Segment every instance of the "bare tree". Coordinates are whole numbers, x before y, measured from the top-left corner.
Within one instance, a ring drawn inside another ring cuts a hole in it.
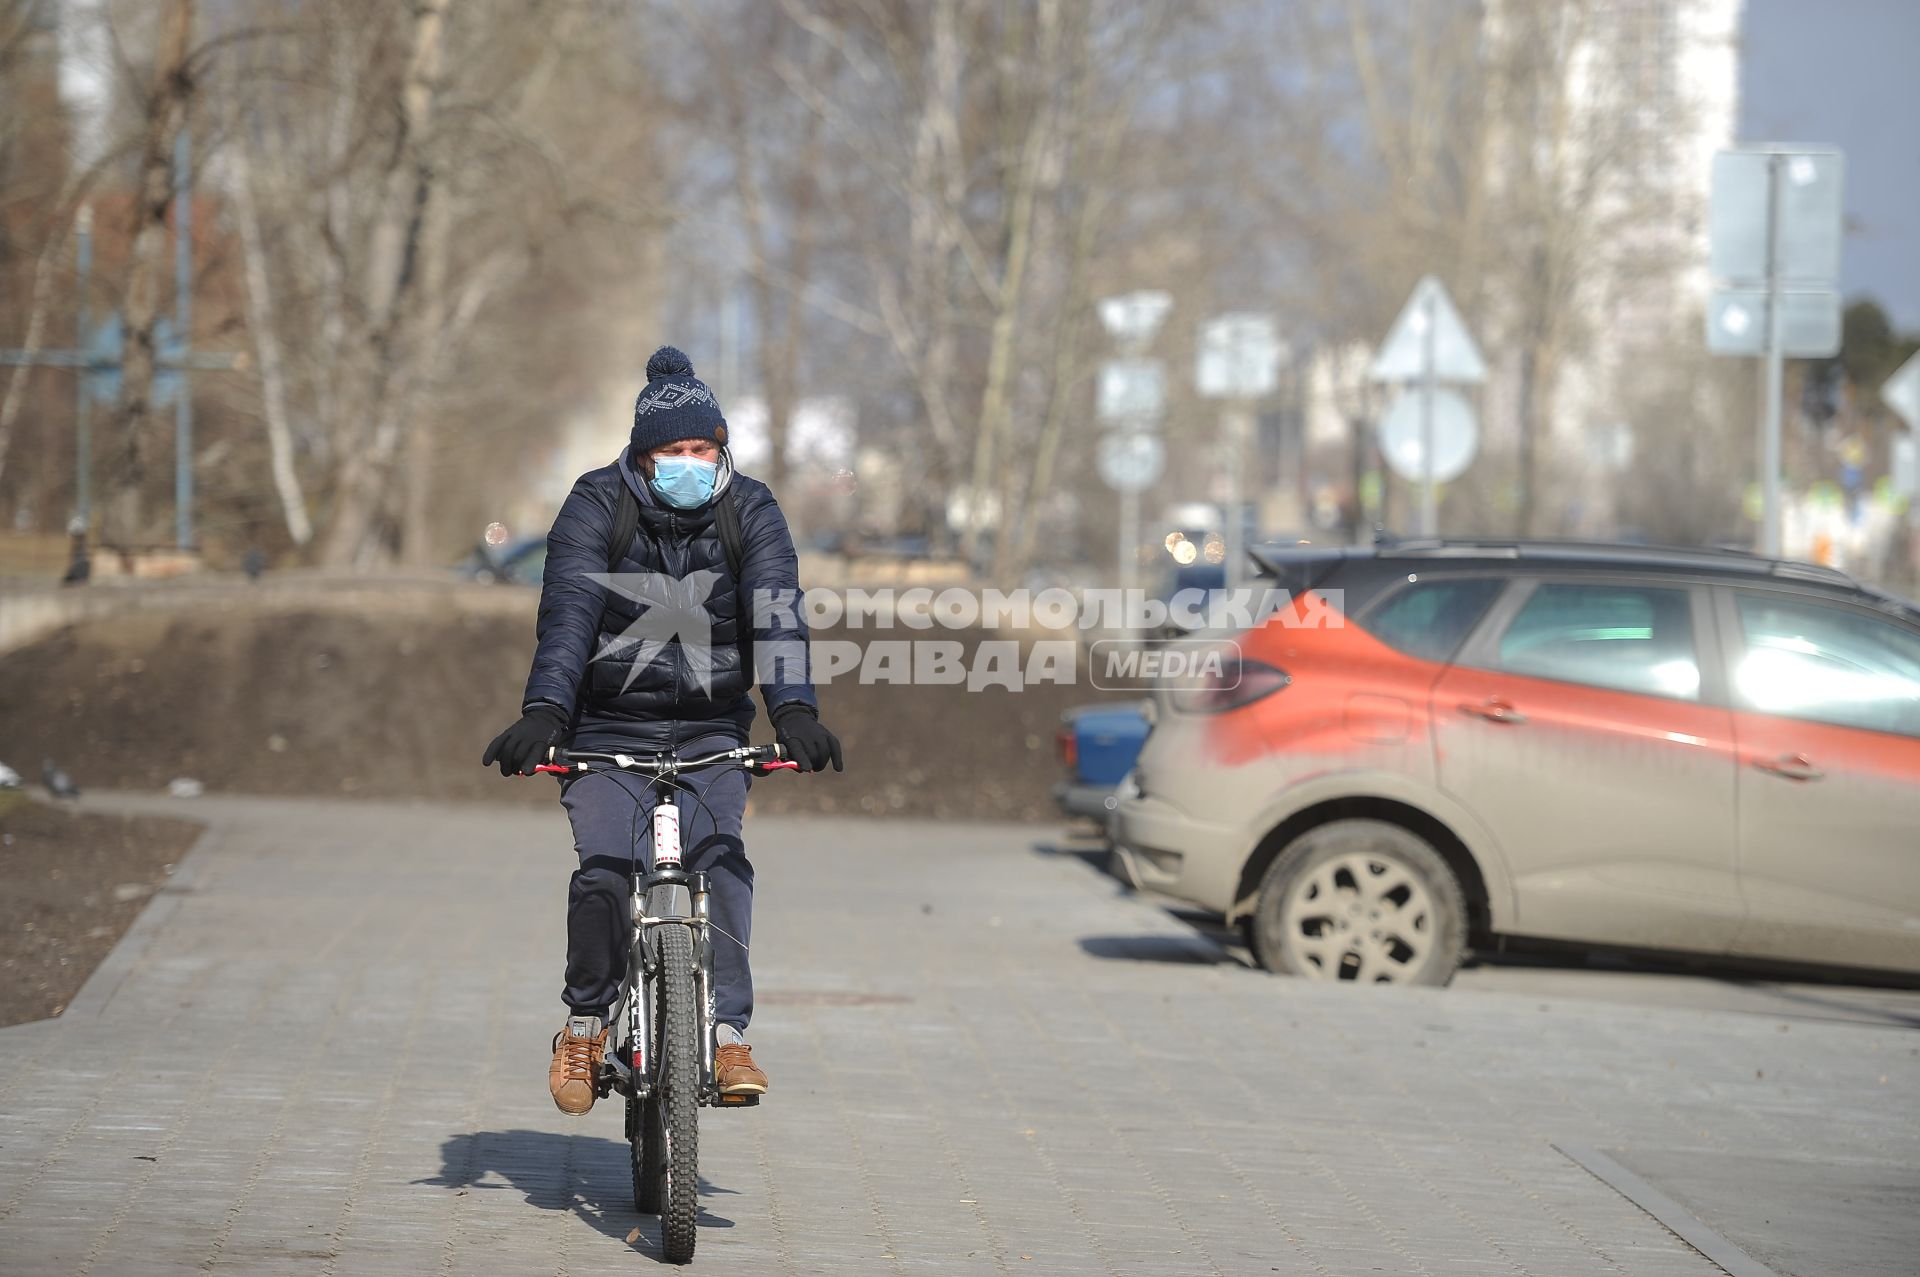
[[[315,560],[332,565],[429,564],[518,489],[556,422],[582,420],[632,381],[662,319],[711,332],[716,293],[746,301],[750,364],[769,417],[771,479],[803,510],[825,510],[815,472],[785,470],[797,405],[825,389],[858,399],[862,445],[884,455],[909,503],[904,526],[948,538],[996,578],[1019,578],[1038,557],[1105,556],[1112,506],[1090,468],[1094,299],[1112,291],[1164,287],[1176,300],[1156,353],[1180,369],[1199,321],[1221,309],[1275,310],[1296,349],[1375,341],[1419,274],[1439,272],[1494,358],[1481,463],[1449,491],[1449,525],[1546,530],[1572,462],[1556,444],[1610,387],[1624,348],[1603,321],[1674,273],[1672,245],[1621,232],[1660,213],[1627,197],[1638,169],[1667,162],[1639,120],[1590,86],[1629,78],[1632,25],[1595,0],[1433,5],[1235,0],[1144,7],[1111,0],[777,0],[543,1],[258,0],[201,14],[235,56],[188,53],[173,84],[214,100],[198,147],[228,205],[202,278],[224,270],[259,368],[243,430],[205,430],[202,455],[242,459],[251,476],[231,496]],[[169,97],[141,96],[142,225],[129,313],[139,327],[157,317]],[[1162,495],[1205,496],[1219,474],[1211,407],[1175,376],[1165,429],[1173,461]],[[1371,453],[1359,434],[1332,470],[1357,488]],[[0,461],[23,396],[17,376],[0,399]],[[671,45],[648,37],[665,15],[691,36]]]
[[[122,388],[117,413],[113,484],[104,527],[106,541],[126,547],[136,544],[146,532],[142,519],[141,494],[155,419],[154,391],[169,206],[173,195],[175,143],[185,126],[188,104],[195,92],[190,63],[195,11],[194,0],[169,0],[162,19],[152,79],[147,96],[145,142],[142,150],[135,225],[124,293],[125,339],[121,362]]]
[[[366,308],[361,350],[348,366],[362,369],[352,385],[356,393],[343,410],[346,428],[328,529],[321,544],[321,562],[336,566],[351,564],[361,555],[377,509],[379,489],[396,450],[402,426],[399,415],[410,399],[414,370],[398,348],[409,336],[401,331],[405,305],[416,276],[415,263],[425,211],[434,194],[435,173],[427,161],[428,134],[436,92],[449,0],[419,0],[415,7],[406,69],[398,87],[398,135],[381,178],[381,199],[369,232],[363,297]]]

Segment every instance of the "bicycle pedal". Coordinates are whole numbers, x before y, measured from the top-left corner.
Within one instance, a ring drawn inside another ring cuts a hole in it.
[[[733,1094],[721,1093],[716,1098],[716,1107],[746,1107],[757,1106],[762,1098],[760,1094],[755,1093]]]

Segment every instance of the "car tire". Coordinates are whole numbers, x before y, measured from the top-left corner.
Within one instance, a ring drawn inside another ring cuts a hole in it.
[[[1256,958],[1270,971],[1324,980],[1442,986],[1450,981],[1466,950],[1467,909],[1458,879],[1430,842],[1402,826],[1374,819],[1342,819],[1306,831],[1284,849],[1265,873],[1246,929]]]

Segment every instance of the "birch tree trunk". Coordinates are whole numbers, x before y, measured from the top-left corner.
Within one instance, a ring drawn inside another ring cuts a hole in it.
[[[247,321],[260,367],[263,409],[269,445],[272,478],[287,530],[295,545],[303,547],[312,539],[312,527],[294,463],[291,434],[286,405],[285,371],[277,333],[267,262],[252,185],[254,179],[247,138],[236,134],[228,155],[232,180],[231,194],[242,247],[246,288]]]

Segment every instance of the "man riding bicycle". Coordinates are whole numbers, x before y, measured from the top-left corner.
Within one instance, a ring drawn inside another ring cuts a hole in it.
[[[535,652],[520,719],[489,743],[482,760],[507,775],[531,772],[557,744],[607,752],[705,754],[746,743],[755,712],[748,694],[757,677],[779,744],[801,770],[843,769],[840,743],[818,720],[792,536],[769,488],[733,469],[720,405],[680,350],[663,346],[649,361],[628,448],[612,463],[578,479],[548,534]],[[577,1116],[591,1109],[608,1036],[607,1020],[627,967],[629,876],[649,837],[653,790],[641,777],[611,769],[561,781],[579,862],[569,888],[565,1027],[555,1036],[548,1083],[558,1109]],[[754,1004],[748,955],[754,873],[741,837],[749,780],[745,771],[728,769],[688,774],[682,806],[686,868],[710,877],[716,1014],[715,1081],[722,1094],[759,1095],[769,1086],[744,1039]]]

